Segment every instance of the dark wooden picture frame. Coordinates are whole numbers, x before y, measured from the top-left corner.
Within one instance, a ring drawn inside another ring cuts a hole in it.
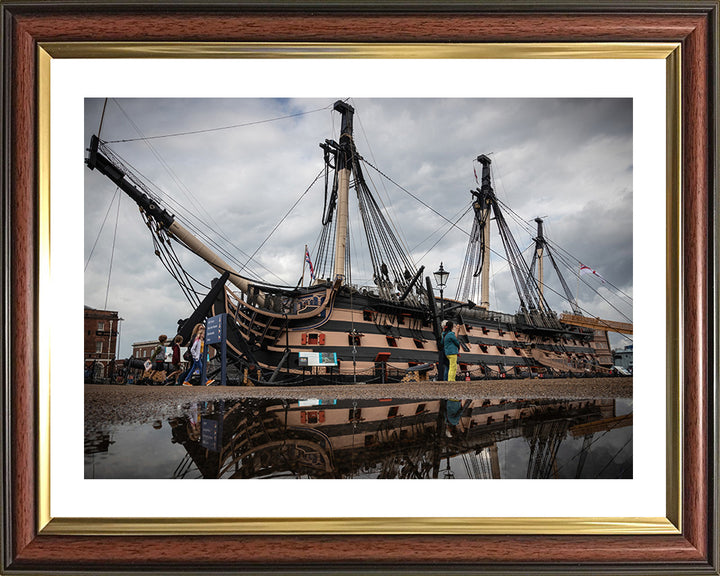
[[[9,574],[114,571],[217,572],[474,572],[677,573],[718,574],[717,405],[717,159],[718,1],[593,2],[485,3],[306,3],[77,1],[2,1],[2,249],[3,269],[2,345],[3,459],[2,570]],[[39,48],[46,43],[86,42],[168,42],[541,43],[603,42],[674,43],[681,44],[681,196],[680,315],[681,383],[681,529],[675,534],[606,535],[412,534],[310,534],[230,535],[226,534],[128,535],[59,535],[38,530],[38,415],[38,172],[38,118],[37,97]]]

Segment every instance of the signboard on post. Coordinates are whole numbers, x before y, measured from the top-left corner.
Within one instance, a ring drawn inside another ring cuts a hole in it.
[[[202,447],[215,452],[220,452],[222,448],[222,431],[223,425],[222,416],[215,414],[204,416],[201,422],[201,445]]]
[[[298,365],[302,367],[337,366],[337,353],[305,352],[298,352]]]
[[[227,347],[226,343],[227,331],[227,314],[222,313],[207,319],[206,327],[206,336],[205,341],[207,345],[216,344],[220,344],[221,375],[220,384],[226,386],[227,370]]]

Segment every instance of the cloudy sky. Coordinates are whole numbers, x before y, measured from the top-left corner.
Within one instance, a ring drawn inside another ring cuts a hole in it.
[[[453,229],[447,220],[454,221],[470,206],[470,189],[478,187],[473,171],[478,154],[491,156],[495,193],[516,215],[505,215],[528,262],[536,216],[545,219],[545,234],[563,260],[595,269],[607,282],[563,268],[564,276],[586,314],[624,321],[632,318],[633,271],[632,232],[632,99],[350,99],[355,109],[355,141],[361,155],[401,187],[365,168],[367,183],[382,201],[416,264],[431,272],[441,263],[451,273],[445,297],[454,297],[472,224],[469,212]],[[324,193],[323,179],[308,189],[324,165],[319,143],[339,137],[339,115],[331,109],[336,98],[318,99],[109,99],[102,122],[101,139],[108,141],[131,140],[112,144],[112,149],[159,189],[180,223],[201,227],[242,263],[264,243],[249,267],[254,274],[271,283],[295,285],[300,278],[305,243],[313,255],[320,233]],[[120,357],[130,356],[132,342],[153,340],[161,333],[174,334],[177,320],[191,314],[191,305],[154,253],[152,239],[134,203],[101,174],[85,170],[85,306],[117,310],[123,319]],[[492,262],[491,309],[515,313],[519,303],[504,260],[495,255]],[[370,284],[360,226],[351,223],[351,256],[355,265],[353,283]],[[104,99],[85,100],[85,146],[100,127]],[[206,264],[178,247],[178,255],[189,272],[205,284],[218,275]],[[570,309],[548,262],[545,267],[549,303],[558,313]],[[270,232],[297,201],[297,206],[271,236]],[[493,250],[503,252],[493,226]],[[631,343],[624,339],[613,339],[614,346]],[[357,206],[351,202],[351,221],[357,214]]]

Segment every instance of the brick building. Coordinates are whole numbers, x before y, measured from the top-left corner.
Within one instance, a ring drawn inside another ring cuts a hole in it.
[[[93,367],[90,379],[106,378],[110,377],[110,367],[115,365],[119,320],[118,311],[100,310],[85,306],[84,311],[84,357],[86,369]]]
[[[158,344],[158,339],[150,341],[136,342],[132,344],[133,351],[132,356],[137,359],[146,360],[150,359],[150,357],[153,351]]]

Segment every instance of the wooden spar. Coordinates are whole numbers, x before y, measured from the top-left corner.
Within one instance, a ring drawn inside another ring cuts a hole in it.
[[[344,277],[345,273],[345,258],[347,242],[348,218],[348,204],[349,190],[350,168],[346,167],[339,171],[338,178],[338,196],[336,234],[335,251],[334,278]]]
[[[176,221],[174,220],[167,229],[174,237],[180,241],[190,250],[198,256],[203,259],[221,274],[227,271],[230,275],[228,280],[239,289],[246,294],[250,295],[250,282],[242,276],[227,262],[211,250],[191,233]],[[265,299],[263,294],[259,292],[255,294],[255,303],[262,308]]]
[[[481,218],[484,223],[483,232],[483,242],[484,248],[482,256],[481,279],[481,299],[480,308],[487,310],[489,309],[490,256],[490,217],[491,205],[489,199],[489,195],[493,193],[491,181],[490,170],[491,160],[485,155],[479,155],[476,160],[482,164],[481,184],[480,193],[478,199],[481,203],[482,213]]]
[[[88,157],[85,164],[92,170],[97,170],[107,177],[136,202],[140,208],[192,251],[206,261],[222,275],[226,271],[230,272],[229,281],[246,294],[250,295],[250,282],[239,274],[233,267],[207,247],[191,233],[177,222],[173,216],[160,206],[131,180],[121,167],[116,165],[99,150],[99,137],[92,135]],[[263,294],[257,293],[254,300],[257,305],[263,306],[265,299]]]
[[[633,324],[583,316],[564,313],[560,315],[560,321],[567,324],[588,328],[595,330],[625,334],[633,334]]]
[[[487,310],[489,309],[490,263],[490,221],[489,217],[490,213],[490,207],[488,204],[486,209],[485,207],[483,218],[486,223],[483,229],[484,241],[484,249],[482,257],[481,288],[481,299],[480,308]]]
[[[348,220],[348,203],[350,174],[352,167],[352,157],[355,151],[353,141],[353,121],[354,107],[342,101],[335,101],[334,110],[342,114],[341,127],[340,148],[337,160],[338,184],[336,235],[335,242],[334,279],[342,278],[344,281],[345,273],[345,258],[347,242]]]
[[[543,220],[539,217],[535,219],[537,226],[536,252],[538,263],[538,283],[540,295],[540,307],[544,309],[544,280],[543,259],[544,245],[542,241],[543,239],[543,228],[542,226]]]

